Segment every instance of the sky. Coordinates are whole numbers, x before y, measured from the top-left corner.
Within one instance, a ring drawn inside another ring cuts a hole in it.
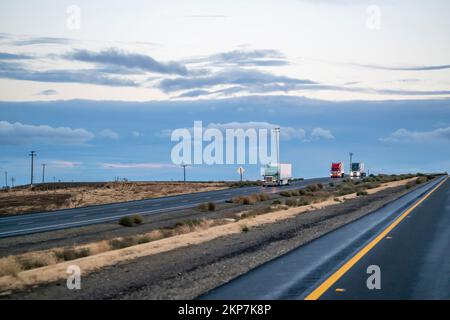
[[[118,176],[134,180],[179,180],[183,171],[169,158],[174,144],[170,139],[170,131],[179,128],[192,128],[194,121],[202,121],[205,127],[281,128],[281,161],[293,163],[294,175],[303,177],[326,176],[332,161],[347,161],[350,150],[374,172],[446,171],[449,167],[450,145],[450,3],[446,1],[390,0],[368,1],[363,0],[201,1],[82,1],[21,0],[0,2],[0,173],[5,171],[20,184],[29,182],[29,150],[37,150],[36,166],[46,163],[48,180],[77,181],[111,180]],[[237,180],[236,165],[201,165],[188,167],[188,178],[196,180]],[[259,165],[247,165],[245,177],[249,179],[259,179]]]

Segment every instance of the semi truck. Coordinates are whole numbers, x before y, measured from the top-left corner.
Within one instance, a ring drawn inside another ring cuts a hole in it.
[[[358,163],[353,163],[351,164],[351,168],[350,177],[354,177],[358,178],[361,177],[365,177],[366,175],[364,163],[360,162]]]
[[[269,164],[261,168],[261,174],[263,177],[263,186],[276,186],[285,185],[289,184],[289,183],[292,178],[292,164],[286,164],[280,163],[279,165],[275,164]]]
[[[344,166],[343,162],[339,162],[337,163],[333,163],[331,164],[330,177],[333,178],[343,178],[344,176]]]

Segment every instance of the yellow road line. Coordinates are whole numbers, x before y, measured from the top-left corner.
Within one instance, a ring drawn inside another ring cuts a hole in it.
[[[307,296],[304,300],[317,300],[350,269],[363,257],[385,237],[391,231],[407,216],[418,206],[425,200],[446,181],[448,177],[447,177],[442,181],[421,199],[413,205],[392,223],[381,233],[374,239],[356,254],[340,268]]]

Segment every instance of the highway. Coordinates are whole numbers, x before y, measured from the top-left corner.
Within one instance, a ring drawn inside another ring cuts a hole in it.
[[[450,179],[444,176],[418,188],[374,212],[323,236],[280,257],[268,262],[233,280],[199,297],[199,299],[305,299],[309,300],[326,299],[450,299]],[[367,285],[369,279],[370,284],[377,284],[374,288]],[[376,279],[372,274],[375,265]]]
[[[313,183],[327,183],[330,178],[314,178],[301,181],[296,181],[287,186],[264,188],[259,186],[236,188],[164,197],[135,201],[94,206],[48,212],[26,214],[0,218],[0,238],[22,235],[54,230],[70,228],[114,221],[116,221],[121,217],[134,214],[139,214],[143,216],[185,209],[195,207],[204,202],[213,202],[220,203],[230,199],[235,196],[248,195],[261,192],[274,193],[283,190],[287,190],[301,188]]]

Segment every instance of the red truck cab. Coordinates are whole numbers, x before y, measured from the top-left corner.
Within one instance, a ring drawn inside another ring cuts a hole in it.
[[[338,162],[340,163],[332,163],[330,173],[330,177],[333,178],[340,178],[344,177],[344,167],[343,162]]]

